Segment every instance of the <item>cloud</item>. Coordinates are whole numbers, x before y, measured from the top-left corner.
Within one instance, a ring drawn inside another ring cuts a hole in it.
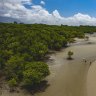
[[[45,5],[45,2],[43,1],[40,2],[41,5]]]
[[[69,17],[67,17],[61,16],[59,12],[57,11],[59,10],[55,10],[51,13],[48,12],[44,7],[40,5],[36,5],[32,4],[32,0],[2,0],[0,3],[0,16],[3,16],[10,17],[18,19],[23,22],[26,23],[40,23],[54,25],[58,25],[62,24],[67,25],[96,25],[96,17],[92,17],[87,14],[78,13],[73,16]],[[28,5],[29,6],[30,4],[30,9],[25,7],[24,4]]]

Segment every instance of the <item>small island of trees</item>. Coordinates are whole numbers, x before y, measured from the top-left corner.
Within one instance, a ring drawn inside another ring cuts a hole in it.
[[[71,60],[72,60],[72,55],[75,53],[72,51],[68,51],[68,58],[66,59]]]

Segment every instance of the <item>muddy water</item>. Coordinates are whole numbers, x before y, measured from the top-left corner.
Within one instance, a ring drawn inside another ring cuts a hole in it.
[[[43,92],[37,94],[34,96],[93,96],[91,95],[87,95],[89,94],[87,90],[88,89],[87,86],[87,76],[90,65],[90,60],[91,62],[94,61],[96,58],[96,45],[94,43],[96,42],[95,37],[92,37],[90,41],[91,42],[95,42],[92,44],[87,44],[86,42],[82,41],[79,42],[82,44],[78,45],[74,44],[74,46],[72,46],[66,49],[64,49],[60,52],[56,52],[56,53],[51,55],[51,61],[48,62],[49,66],[50,66],[51,74],[47,79],[49,84],[51,85]],[[65,59],[67,58],[67,53],[69,50],[73,50],[74,54],[73,58],[75,59],[69,61],[69,60]],[[86,58],[87,62],[85,63],[82,59],[82,58]]]

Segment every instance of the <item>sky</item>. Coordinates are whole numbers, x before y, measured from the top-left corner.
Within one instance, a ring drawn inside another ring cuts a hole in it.
[[[76,25],[74,26],[83,25],[96,25],[96,0],[0,0],[0,16],[7,17],[15,18],[21,21],[22,22],[30,24],[36,23],[40,23],[52,25],[62,25],[60,24],[67,25]]]

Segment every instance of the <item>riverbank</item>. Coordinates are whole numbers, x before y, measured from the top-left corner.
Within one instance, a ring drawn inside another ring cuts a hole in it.
[[[45,92],[34,95],[37,96],[87,96],[87,81],[86,83],[88,71],[90,67],[90,62],[94,62],[96,59],[96,43],[95,45],[96,41],[96,38],[92,36],[92,38],[90,35],[89,41],[79,40],[79,44],[78,45],[78,41],[69,47],[65,49],[64,49],[60,52],[56,52],[56,53],[51,55],[51,63],[49,60],[48,64],[50,65],[51,75],[46,79],[48,80],[50,85],[46,90]],[[75,59],[70,61],[66,59],[67,55],[67,53],[70,49],[71,50],[74,52],[74,56],[72,57]],[[87,62],[83,62],[83,58],[86,58]],[[90,42],[92,43],[89,43]]]
[[[89,41],[85,41],[82,39],[78,39],[75,43],[70,45],[70,47],[63,49],[60,51],[54,53],[50,55],[50,60],[47,62],[50,68],[51,74],[45,79],[48,80],[48,84],[50,85],[45,91],[35,94],[34,96],[92,96],[94,95],[87,95],[90,93],[87,93],[87,76],[89,71],[88,71],[90,67],[90,62],[94,62],[96,59],[96,38],[92,36],[90,36]],[[2,94],[0,94],[0,96],[33,96],[27,93],[22,91],[19,93],[11,93],[6,90],[1,90]],[[70,50],[74,51],[73,60],[67,60],[67,53]],[[83,58],[86,58],[87,62],[85,63],[83,60]],[[90,42],[92,43],[89,43]]]

